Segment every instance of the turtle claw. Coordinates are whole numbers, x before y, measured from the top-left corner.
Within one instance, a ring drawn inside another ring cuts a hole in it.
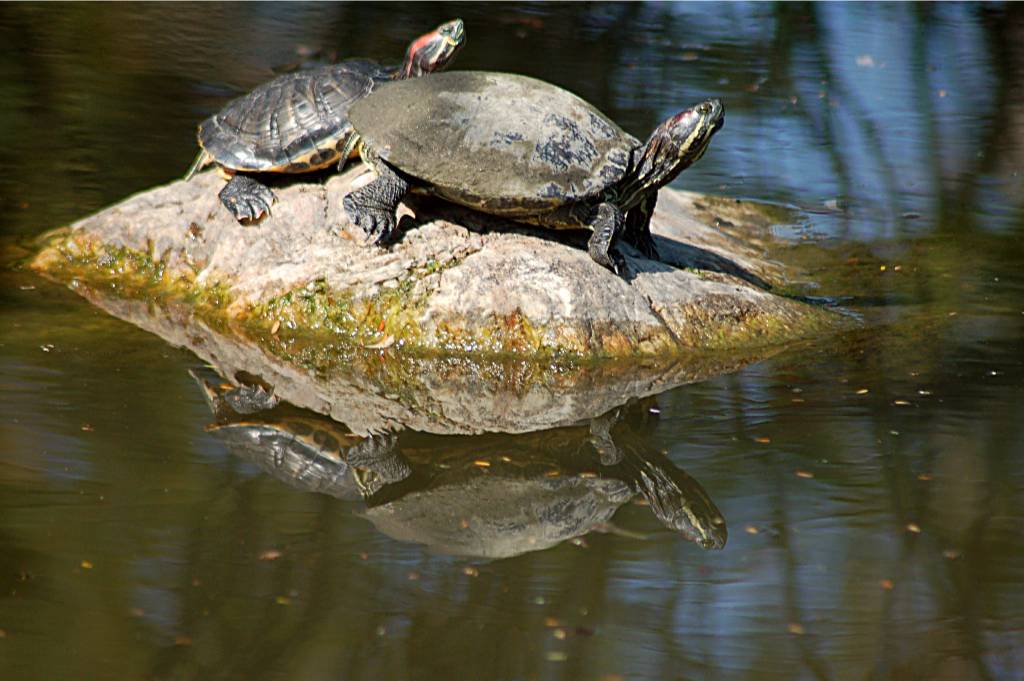
[[[396,212],[401,199],[410,191],[409,183],[403,179],[384,162],[374,166],[378,177],[366,185],[346,195],[343,199],[343,208],[350,221],[361,228],[373,244],[379,245],[386,241],[397,228]]]
[[[234,175],[218,195],[224,205],[240,223],[249,223],[257,221],[265,215],[270,214],[270,208],[276,198],[271,190],[254,179],[243,175]]]
[[[612,271],[616,274],[619,274],[620,264],[616,262],[616,258],[611,253],[605,252],[596,252],[591,249],[590,254],[592,259],[600,265]]]
[[[592,252],[591,256],[594,261],[611,271],[618,276],[623,277],[627,271],[626,261],[622,255],[616,252],[611,252],[596,254]]]
[[[617,275],[621,277],[625,276],[627,269],[625,258],[620,253],[613,253],[609,255],[612,262],[611,267],[612,271]]]
[[[588,244],[588,253],[594,261],[620,276],[625,272],[626,265],[623,257],[613,250],[616,239],[622,233],[625,221],[622,213],[611,204],[605,203],[599,206],[592,224],[593,233]]]
[[[360,206],[352,193],[343,198],[343,207],[351,222],[362,229],[368,240],[375,245],[379,245],[389,237],[395,229],[396,225],[394,215],[383,210],[378,210],[365,206]]]

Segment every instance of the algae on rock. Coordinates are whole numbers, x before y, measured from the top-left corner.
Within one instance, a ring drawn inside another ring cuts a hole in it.
[[[215,173],[205,173],[142,193],[48,236],[31,266],[49,277],[104,290],[126,298],[190,304],[205,322],[259,339],[289,335],[320,343],[389,346],[418,351],[494,355],[589,358],[673,355],[698,349],[726,350],[776,345],[826,332],[839,321],[831,312],[771,293],[769,282],[785,280],[786,268],[762,255],[775,209],[756,204],[662,189],[652,228],[662,261],[650,261],[623,245],[628,272],[621,278],[594,263],[583,248],[587,234],[555,232],[520,225],[422,197],[410,197],[400,239],[384,249],[367,244],[346,219],[340,202],[364,167],[330,177],[324,183],[296,182],[275,189],[278,199],[271,216],[254,226],[241,226],[219,205]]]

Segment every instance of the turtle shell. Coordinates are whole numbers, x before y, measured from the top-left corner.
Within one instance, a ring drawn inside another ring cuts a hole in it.
[[[349,107],[391,76],[390,71],[373,62],[365,60],[350,60],[338,64],[280,76],[226,105],[223,110],[200,123],[198,136],[201,146],[219,165],[238,171],[299,173],[326,167],[337,162],[351,131],[348,116]]]
[[[490,213],[513,216],[541,213],[563,204],[594,197],[622,178],[629,167],[631,152],[641,144],[588,102],[557,86],[525,76],[490,72],[447,72],[383,85],[351,107],[350,119],[366,147],[403,172],[420,180],[445,199]]]

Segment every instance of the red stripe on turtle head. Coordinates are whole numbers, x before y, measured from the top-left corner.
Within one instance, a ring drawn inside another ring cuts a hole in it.
[[[406,77],[415,76],[445,68],[454,56],[461,48],[465,41],[463,22],[459,19],[455,19],[440,26],[436,29],[417,38],[408,47],[402,75]]]

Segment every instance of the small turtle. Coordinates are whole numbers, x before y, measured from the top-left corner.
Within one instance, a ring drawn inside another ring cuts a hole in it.
[[[349,116],[356,133],[348,140],[377,171],[377,179],[344,197],[346,215],[377,243],[387,238],[396,227],[395,207],[412,188],[476,210],[550,228],[590,228],[589,254],[597,263],[619,272],[622,257],[609,251],[620,235],[648,257],[657,257],[649,225],[659,190],[703,155],[714,133],[724,125],[722,102],[713,98],[676,114],[657,127],[644,144],[628,134],[589,103],[559,87],[521,75],[487,72],[454,72],[385,85],[352,106]]]
[[[205,428],[224,442],[234,454],[253,462],[278,479],[317,492],[328,493],[342,498],[353,499],[368,497],[386,485],[395,483],[407,477],[412,471],[397,450],[397,437],[387,433],[366,437],[356,436],[340,424],[324,416],[293,407],[274,398],[260,403],[258,397],[268,395],[264,388],[246,384],[237,386],[225,382],[211,369],[190,370],[216,420]]]
[[[268,212],[274,196],[271,190],[246,173],[305,173],[338,164],[339,170],[348,159],[348,139],[352,130],[347,115],[350,106],[385,81],[417,77],[446,67],[465,42],[463,21],[455,19],[416,39],[409,45],[403,65],[396,67],[385,67],[368,60],[349,60],[333,65],[280,76],[233,101],[198,126],[198,140],[201,150],[185,176],[186,181],[205,165],[215,161],[231,179],[219,194],[222,203],[240,222],[256,220]]]

